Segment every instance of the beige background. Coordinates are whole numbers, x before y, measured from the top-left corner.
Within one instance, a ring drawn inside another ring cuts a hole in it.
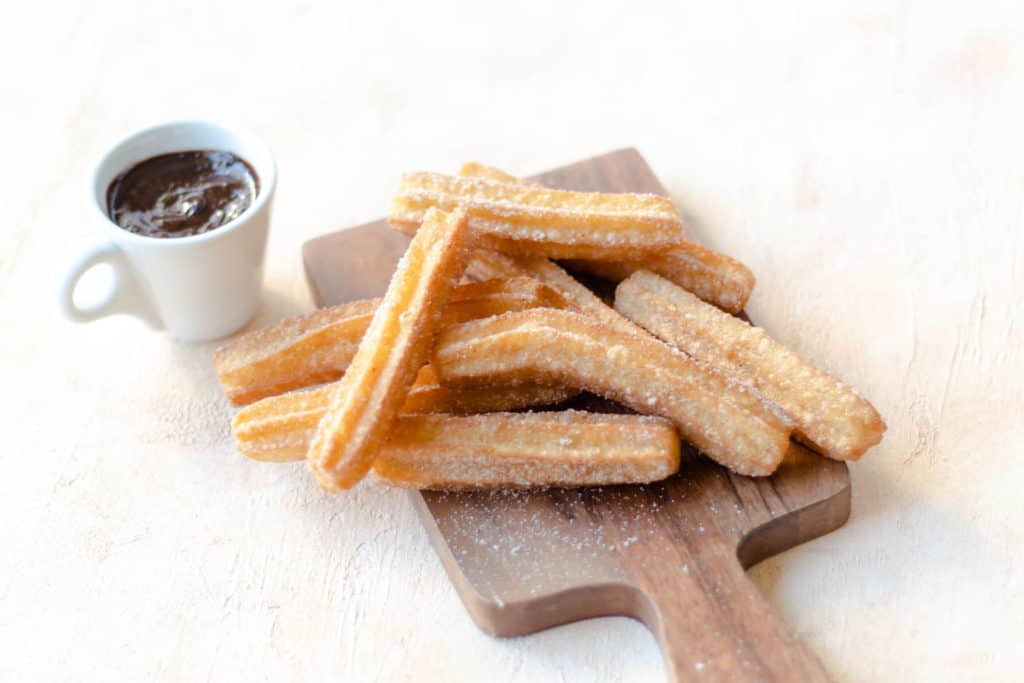
[[[241,122],[264,136],[279,157],[280,183],[268,256],[266,303],[259,324],[309,308],[298,248],[308,237],[382,215],[401,170],[452,169],[471,157],[526,174],[622,146],[639,146],[706,243],[745,260],[760,277],[750,312],[776,336],[844,377],[872,398],[891,425],[884,444],[853,466],[854,512],[847,527],[753,569],[754,580],[839,681],[1017,680],[1024,665],[1024,561],[1022,341],[1024,138],[1024,10],[1018,2],[904,2],[680,3],[465,3],[255,3],[227,0],[187,8],[124,2],[22,4],[0,24],[1,147],[0,336],[4,446],[0,458],[0,680],[380,680],[647,681],[663,675],[654,641],[637,622],[604,618],[517,640],[493,640],[474,629],[402,494],[368,486],[335,498],[322,494],[302,467],[249,463],[232,451],[227,403],[217,394],[207,345],[180,345],[126,318],[73,327],[55,313],[55,288],[65,264],[98,236],[85,211],[83,182],[94,156],[122,133],[155,120],[200,114]]]

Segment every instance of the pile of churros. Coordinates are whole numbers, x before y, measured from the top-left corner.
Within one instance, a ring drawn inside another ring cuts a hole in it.
[[[321,486],[332,491],[350,488],[367,476],[393,486],[423,489],[567,487],[652,482],[674,475],[680,468],[680,438],[733,472],[753,476],[771,475],[782,462],[793,437],[827,458],[854,460],[880,441],[886,426],[874,407],[855,391],[738,317],[753,291],[755,277],[742,262],[687,241],[682,217],[669,199],[652,195],[577,192],[547,188],[476,163],[465,165],[458,176],[419,172],[404,176],[391,205],[390,225],[413,237],[383,297],[315,311],[236,338],[215,353],[214,362],[221,386],[238,411],[232,425],[239,452],[253,459],[276,462],[306,460]],[[558,408],[584,390],[617,402],[634,413],[608,414]],[[562,267],[618,282],[611,306]]]

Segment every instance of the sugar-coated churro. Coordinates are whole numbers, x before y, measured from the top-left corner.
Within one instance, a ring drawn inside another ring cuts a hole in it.
[[[501,277],[510,278],[519,275],[527,275],[547,284],[556,289],[580,310],[622,331],[643,334],[644,330],[616,312],[589,289],[558,265],[544,256],[510,255],[491,250],[477,249],[467,267],[467,275],[482,280]],[[487,178],[498,181],[533,186],[540,186],[532,181],[518,178],[500,169],[473,162],[462,165],[460,176]]]
[[[694,294],[701,299],[730,313],[738,313],[744,308],[753,290],[756,280],[749,268],[734,258],[690,242],[682,242],[669,250],[641,258],[626,258],[616,261],[572,260],[570,266],[616,282],[624,279],[637,270],[644,269],[657,273]]]
[[[498,168],[476,162],[468,162],[463,164],[459,171],[459,175],[464,177],[481,178],[494,181],[521,184],[525,186],[542,187],[542,184],[529,180],[516,177]]]
[[[701,301],[688,291],[653,273],[641,270],[620,283],[616,293],[616,309],[658,336],[696,358],[725,371],[756,388],[783,409],[794,421],[794,436],[822,454],[838,460],[855,460],[881,440],[886,427],[875,408],[852,389],[792,351],[771,339],[764,331]]]
[[[473,237],[464,212],[458,208],[449,214],[434,208],[426,212],[422,225],[401,260],[349,367],[332,392],[331,400],[313,439],[307,456],[312,470],[323,487],[330,490],[349,488],[358,482],[371,467],[376,453],[385,439],[406,398],[418,372],[429,356],[444,308],[464,270]]]
[[[604,396],[644,413],[660,415],[674,421],[681,435],[714,460],[743,475],[769,475],[778,467],[787,449],[791,425],[781,411],[751,388],[729,378],[649,336],[629,334],[603,324],[579,313],[540,308],[450,326],[440,333],[431,364],[444,382],[471,384],[530,382],[563,382]]]
[[[233,404],[242,405],[269,396],[338,379],[344,373],[369,325],[380,299],[370,299],[348,303],[287,319],[269,327],[244,334],[222,346],[214,355],[214,365],[223,389]],[[448,324],[537,306],[564,307],[568,305],[565,298],[552,288],[532,278],[520,276],[461,285],[456,288],[443,314],[443,323]]]
[[[570,267],[616,282],[621,281],[638,269],[646,269],[661,275],[695,294],[703,300],[731,313],[737,313],[743,309],[757,281],[750,269],[736,259],[683,239],[678,244],[663,252],[636,258],[621,258],[614,261],[596,261],[574,260],[570,262]],[[518,178],[500,169],[473,162],[469,162],[460,169],[460,175],[510,183],[537,185],[532,181]]]
[[[680,458],[678,437],[670,421],[650,416],[601,414],[576,411],[530,413],[496,413],[458,417],[447,415],[425,415],[402,417],[374,465],[373,477],[395,486],[423,489],[527,488],[553,486],[569,487],[652,482],[663,479],[678,471]]]
[[[404,415],[396,419],[388,439],[379,450],[373,468],[375,478],[396,487],[427,489],[471,489],[505,487],[582,486],[653,482],[670,476],[678,470],[680,458],[678,437],[670,421],[657,417],[630,415],[612,415],[570,410],[534,413],[496,413],[459,416],[448,414]],[[255,459],[278,462],[302,460],[316,413],[295,413],[290,431],[280,431],[280,425],[266,420],[236,418],[236,432],[242,452]],[[240,412],[239,417],[261,405],[259,401]]]
[[[477,249],[473,253],[466,271],[469,276],[482,279],[502,277],[506,278],[525,275],[532,277],[552,287],[580,311],[589,315],[612,327],[626,333],[646,335],[646,331],[614,310],[589,289],[552,261],[543,257],[502,254],[493,250]]]
[[[313,390],[268,397],[241,408],[232,422],[238,449],[243,455],[258,460],[278,462],[300,460],[305,457],[311,439],[324,413],[334,386],[328,385]],[[433,413],[467,414],[517,410],[559,404],[576,395],[579,391],[562,385],[521,384],[492,387],[466,387],[454,388],[441,384],[430,366],[421,369],[402,407],[402,414]]]
[[[566,308],[572,306],[565,295],[560,293],[557,288],[530,276],[515,276],[506,278],[494,278],[482,281],[465,283],[458,286],[453,294],[452,299],[443,314],[443,324],[447,325],[509,312],[539,307]]]
[[[402,408],[402,412],[408,414],[440,412],[458,414],[486,413],[556,405],[564,402],[579,394],[579,390],[562,384],[520,384],[491,387],[454,387],[440,383],[432,367],[428,365],[422,369]]]
[[[407,234],[415,233],[429,207],[448,209],[460,207],[466,211],[470,225],[479,236],[481,245],[507,252],[541,255],[557,258],[616,259],[626,254],[639,255],[662,250],[680,241],[683,228],[679,213],[668,199],[657,195],[586,193],[555,190],[485,179],[426,173],[414,173],[404,176],[393,199],[389,219],[393,227]]]
[[[582,311],[623,332],[644,334],[644,330],[617,312],[555,262],[543,256],[510,255],[487,249],[476,249],[466,268],[466,274],[479,280],[498,278],[512,278],[516,275],[525,274],[551,286]],[[519,178],[498,168],[470,162],[462,166],[458,175],[529,185],[540,186],[540,183]]]

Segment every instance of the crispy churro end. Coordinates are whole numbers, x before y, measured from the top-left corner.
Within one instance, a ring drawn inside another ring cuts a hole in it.
[[[854,460],[880,442],[885,430],[884,422],[873,405],[848,385],[769,337],[763,330],[701,301],[697,296],[658,274],[645,270],[638,270],[619,284],[616,293],[616,308],[651,332],[689,355],[761,393],[787,414],[794,427],[794,436],[820,454],[836,460]]]

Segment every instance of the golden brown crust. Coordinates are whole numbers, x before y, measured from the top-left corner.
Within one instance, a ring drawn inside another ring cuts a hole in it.
[[[413,234],[420,224],[427,209],[434,207],[449,210],[458,206],[466,211],[470,225],[479,236],[480,245],[506,252],[548,256],[554,258],[618,258],[625,254],[640,255],[666,249],[682,239],[682,220],[669,199],[657,195],[593,193],[563,191],[470,177],[448,176],[432,173],[414,173],[404,176],[393,199],[389,219],[393,227],[407,234]]]
[[[542,184],[526,179],[522,179],[512,175],[498,168],[476,162],[466,162],[460,169],[458,175],[465,177],[482,178],[494,181],[521,184],[525,186],[542,187]]]
[[[676,473],[680,459],[678,437],[670,421],[647,416],[598,414],[576,411],[536,413],[497,413],[459,417],[447,415],[424,415],[402,418],[375,463],[373,477],[394,486],[423,489],[527,488],[553,486],[571,487],[653,482]]]
[[[554,288],[579,310],[623,332],[645,334],[644,330],[619,314],[590,290],[562,268],[544,256],[509,255],[492,250],[479,249],[474,252],[466,271],[467,275],[482,280],[494,278],[510,278],[523,275],[527,275]],[[521,179],[496,168],[471,162],[463,165],[459,172],[463,176],[488,178],[497,181],[526,185],[540,186],[532,181]]]
[[[641,412],[673,419],[682,436],[716,461],[743,475],[769,475],[778,467],[787,449],[791,426],[777,408],[753,390],[714,371],[653,338],[621,332],[579,313],[549,309],[534,309],[456,325],[442,331],[433,355],[433,367],[444,382],[470,384],[530,382],[563,382],[610,398]]]
[[[223,390],[234,405],[242,405],[265,397],[338,379],[343,375],[369,325],[380,299],[370,299],[348,303],[287,319],[268,327],[242,335],[221,347],[214,355],[214,365]],[[569,304],[556,290],[532,278],[519,276],[457,286],[443,315],[443,322],[447,324],[538,306],[564,307]]]
[[[233,419],[233,429],[239,451],[248,457],[259,460],[277,462],[302,460],[305,456],[311,439],[324,413],[334,386],[328,385],[313,390],[268,397],[242,408]],[[402,407],[402,414],[435,413],[467,414],[507,411],[560,404],[579,392],[563,385],[528,384],[478,388],[455,388],[441,384],[430,366],[425,366],[420,372]]]
[[[403,414],[433,413],[470,414],[509,411],[556,405],[576,396],[580,390],[561,384],[522,384],[494,387],[455,387],[441,383],[432,367],[427,365],[419,372],[416,382],[407,397],[402,409]]]
[[[318,427],[307,456],[312,470],[325,490],[335,490],[352,487],[366,474],[400,410],[419,370],[427,360],[446,305],[463,272],[472,242],[472,234],[463,211],[457,209],[450,213],[435,209],[426,213],[423,224],[400,261],[386,293],[350,365],[334,390],[328,408]]]
[[[617,282],[626,278],[637,270],[646,269],[662,276],[694,294],[701,299],[730,313],[737,313],[744,309],[757,281],[750,269],[738,260],[690,242],[683,242],[660,254],[656,254],[637,259],[626,258],[616,261],[591,261],[573,260],[570,265],[574,268]]]
[[[772,339],[762,330],[704,303],[692,294],[656,274],[640,270],[619,284],[616,295],[616,308],[655,334],[694,357],[726,372],[757,389],[787,412],[795,424],[795,436],[823,455],[840,460],[855,460],[882,439],[886,426],[875,408],[851,388]]]
[[[557,289],[529,276],[520,275],[506,278],[495,278],[478,282],[472,282],[459,285],[443,314],[443,324],[447,325],[474,319],[537,307],[567,308],[572,305]]]
[[[468,275],[482,279],[501,277],[529,276],[553,288],[578,310],[624,333],[647,335],[645,330],[623,316],[606,304],[588,288],[579,282],[563,269],[549,259],[541,257],[503,254],[492,250],[478,249],[474,252],[466,271]]]
[[[739,313],[745,306],[757,281],[750,269],[737,260],[694,243],[684,240],[663,252],[630,259],[621,254],[617,260],[603,261],[571,260],[570,267],[616,282],[621,281],[637,270],[646,269],[661,275],[695,294],[703,300],[731,313]],[[532,181],[521,179],[496,168],[472,162],[462,166],[459,175],[484,178],[507,183],[537,185]]]

